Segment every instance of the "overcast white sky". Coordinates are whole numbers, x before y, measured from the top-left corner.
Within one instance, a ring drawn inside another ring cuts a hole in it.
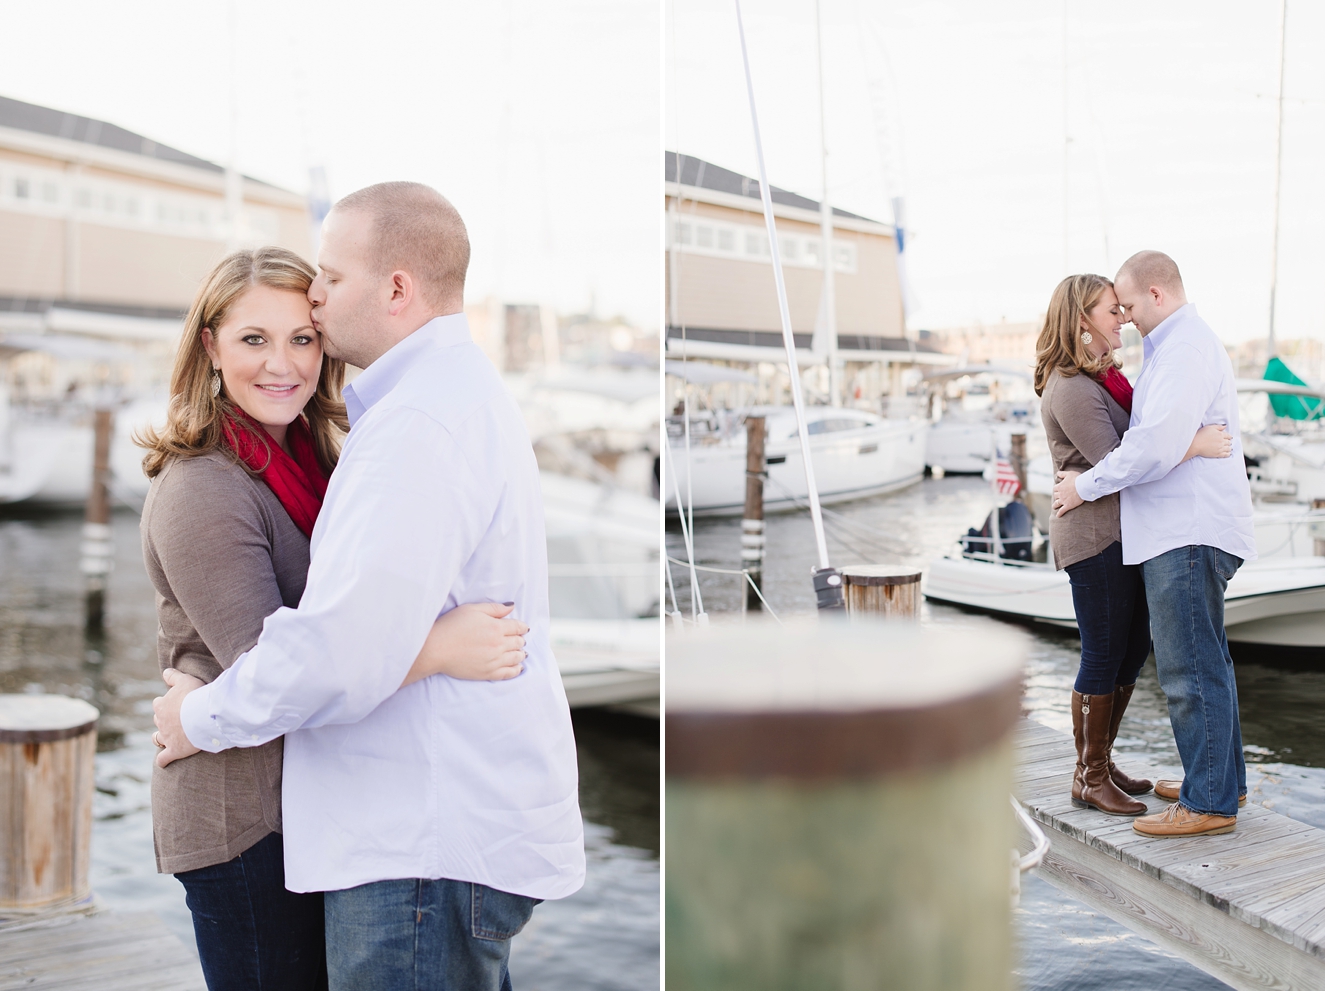
[[[911,326],[935,328],[969,322],[1032,319],[1042,313],[1055,283],[1070,270],[1112,273],[1133,251],[1154,247],[1173,254],[1184,274],[1190,298],[1227,342],[1263,335],[1268,327],[1280,25],[1280,0],[1119,0],[1105,5],[1077,0],[888,0],[821,0],[824,32],[830,191],[834,205],[890,222],[889,197],[904,193],[914,237],[909,266],[918,306]],[[1278,336],[1325,337],[1317,290],[1325,249],[1319,230],[1325,199],[1325,62],[1316,55],[1325,39],[1325,4],[1289,3]],[[731,0],[667,0],[666,146],[751,175],[757,174]],[[818,198],[821,190],[813,0],[750,0],[743,6],[770,182]],[[1067,259],[1064,263],[1064,70],[1067,55]]]
[[[5,52],[0,62],[0,95],[103,119],[220,163],[229,150],[229,15],[233,6],[238,24],[239,167],[246,173],[300,192],[306,191],[309,166],[326,167],[333,198],[384,179],[411,179],[430,183],[455,202],[468,224],[474,249],[469,288],[471,301],[493,291],[514,302],[548,302],[566,311],[586,309],[594,293],[600,314],[621,313],[649,328],[658,326],[660,222],[660,8],[657,0],[498,0],[484,3],[243,0],[192,3],[158,0],[45,0],[41,3],[0,0]]]

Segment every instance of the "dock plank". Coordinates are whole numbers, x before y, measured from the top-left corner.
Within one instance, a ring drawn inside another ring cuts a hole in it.
[[[1017,795],[1033,817],[1045,827],[1052,847],[1038,873],[1050,882],[1238,989],[1325,988],[1325,832],[1250,803],[1240,812],[1236,831],[1218,836],[1175,839],[1147,837],[1132,829],[1133,818],[1112,816],[1072,804],[1070,792],[1075,752],[1068,735],[1025,720],[1014,737],[1018,756]],[[1129,774],[1176,777],[1182,773],[1135,755],[1123,755]],[[1138,797],[1153,813],[1169,804],[1152,794]]]
[[[48,991],[205,991],[205,983],[197,960],[154,914],[99,912],[89,915],[67,915],[0,927],[0,991]]]

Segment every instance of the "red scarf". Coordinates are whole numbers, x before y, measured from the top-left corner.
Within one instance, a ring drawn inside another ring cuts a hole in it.
[[[225,440],[242,462],[260,475],[299,529],[310,538],[325,495],[328,479],[318,462],[310,430],[302,416],[298,417],[288,426],[286,438],[293,453],[293,457],[266,435],[260,424],[242,410],[237,410],[252,429],[245,429],[232,417],[227,419],[224,425]]]
[[[1132,407],[1133,388],[1131,384],[1116,366],[1110,366],[1101,379],[1102,384],[1118,405],[1130,414]]]

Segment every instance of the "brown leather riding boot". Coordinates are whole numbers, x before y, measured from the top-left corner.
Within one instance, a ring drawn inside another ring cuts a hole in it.
[[[1073,690],[1071,694],[1070,708],[1072,716],[1073,731],[1076,753],[1076,762],[1072,787],[1072,798],[1079,802],[1081,795],[1081,790],[1084,784],[1084,756],[1085,746],[1083,704],[1083,696]]]
[[[1088,696],[1074,693],[1072,701],[1082,717],[1084,741],[1082,783],[1080,789],[1073,787],[1073,804],[1095,808],[1112,815],[1138,815],[1147,811],[1146,805],[1130,798],[1113,783],[1109,768],[1109,734],[1115,694]]]
[[[1115,785],[1126,794],[1133,795],[1144,794],[1152,789],[1152,781],[1145,779],[1135,779],[1122,772],[1114,763],[1112,759],[1113,746],[1118,734],[1123,715],[1130,701],[1135,687],[1135,683],[1125,686],[1115,686],[1108,742],[1109,746],[1109,768],[1111,777]]]

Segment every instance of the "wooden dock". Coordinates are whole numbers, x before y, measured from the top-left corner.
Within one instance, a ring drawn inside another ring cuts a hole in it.
[[[0,920],[0,991],[54,991],[205,991],[205,984],[198,961],[173,933],[152,913],[123,914],[103,910],[89,914],[63,914],[27,920]]]
[[[1237,829],[1232,834],[1184,839],[1150,839],[1132,830],[1132,819],[1074,807],[1069,794],[1076,754],[1070,736],[1026,720],[1017,731],[1017,795],[1044,828],[1052,846],[1037,873],[1067,893],[1237,989],[1325,989],[1325,832],[1249,802],[1239,813]],[[1119,762],[1134,776],[1181,778],[1182,770],[1157,764],[1143,756],[1125,754]],[[1153,813],[1168,804],[1152,794],[1140,797]]]

